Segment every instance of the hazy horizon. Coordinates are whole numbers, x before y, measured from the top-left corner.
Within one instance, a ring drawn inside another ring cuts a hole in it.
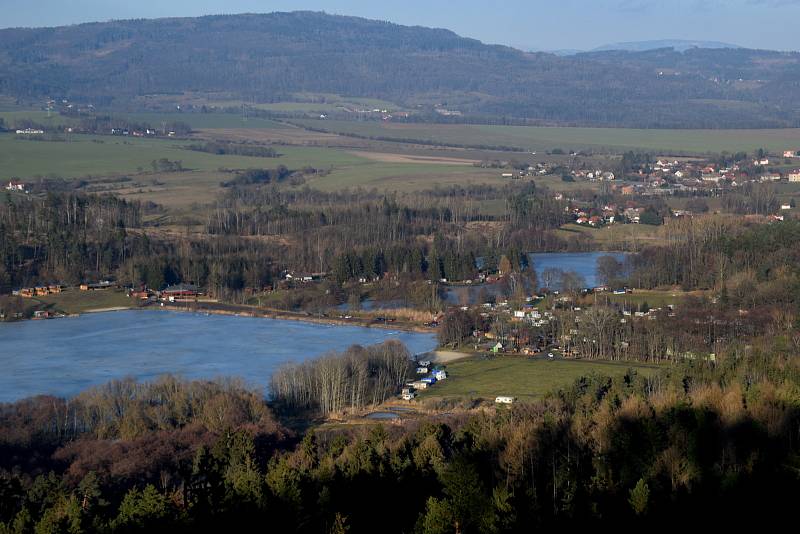
[[[214,0],[159,2],[143,0],[135,4],[94,0],[77,0],[68,3],[56,0],[41,0],[33,4],[19,0],[0,0],[4,13],[2,28],[25,27],[49,27],[121,19],[201,16],[205,15],[310,10],[389,21],[399,24],[444,28],[487,43],[508,45],[527,50],[588,50],[613,43],[666,40],[717,41],[750,48],[782,50],[798,50],[793,23],[800,18],[800,0],[600,0],[589,2],[583,0],[539,1],[509,0],[498,6],[474,0],[464,0],[456,11],[440,0],[374,3],[363,0],[315,1],[230,0],[224,3]]]

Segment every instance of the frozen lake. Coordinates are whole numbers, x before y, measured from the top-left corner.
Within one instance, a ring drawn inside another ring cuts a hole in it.
[[[124,311],[109,313],[89,314],[74,318],[0,324],[0,403],[40,394],[70,396],[92,386],[128,376],[147,381],[168,372],[189,379],[206,379],[222,376],[240,377],[253,386],[265,388],[273,371],[284,363],[300,361],[318,356],[330,351],[341,351],[354,344],[369,345],[393,339],[403,342],[413,354],[429,351],[436,347],[435,335],[374,328],[339,326],[268,319],[157,311]]]

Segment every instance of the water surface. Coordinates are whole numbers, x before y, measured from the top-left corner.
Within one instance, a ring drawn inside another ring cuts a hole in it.
[[[542,273],[547,269],[558,269],[565,272],[572,271],[580,275],[586,281],[586,287],[596,287],[602,284],[598,277],[597,260],[603,256],[612,256],[618,261],[624,264],[627,254],[618,252],[581,252],[577,253],[557,252],[555,253],[532,253],[528,255],[530,263],[535,270],[541,286]]]
[[[321,355],[331,350],[340,351],[354,344],[369,345],[392,339],[402,340],[413,354],[432,350],[437,345],[434,334],[410,333],[384,329],[318,324],[258,318],[223,316],[161,311],[125,311],[110,313],[89,314],[74,318],[0,324],[0,403],[40,394],[71,396],[89,387],[127,376],[148,381],[168,372],[190,379],[206,379],[221,376],[242,377],[249,385],[265,388],[273,371],[284,363],[301,361]]]
[[[574,272],[582,277],[587,288],[592,288],[601,285],[597,268],[597,259],[603,256],[612,256],[618,261],[624,264],[628,254],[619,252],[556,252],[552,253],[528,253],[529,265],[533,267],[537,275],[539,287],[544,287],[543,272],[547,269],[556,269],[566,272]],[[500,284],[484,284],[471,286],[449,287],[445,289],[445,301],[453,305],[480,304],[480,294],[483,290],[488,297],[497,297],[503,289]],[[553,285],[551,289],[560,289],[560,284],[557,280]],[[476,263],[480,267],[482,263],[482,258],[478,258]],[[535,288],[526,288],[528,292],[533,292]]]

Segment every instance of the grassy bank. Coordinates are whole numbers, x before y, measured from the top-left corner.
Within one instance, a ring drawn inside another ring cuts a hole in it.
[[[648,375],[654,374],[660,367],[641,363],[576,360],[562,360],[530,359],[519,356],[499,356],[489,359],[478,356],[453,362],[446,366],[449,377],[421,394],[421,399],[441,397],[462,397],[492,399],[500,395],[508,395],[525,399],[531,399],[570,385],[578,378],[596,373],[612,376],[622,376],[630,369],[634,369],[637,373]]]
[[[40,309],[68,314],[79,314],[99,310],[114,308],[135,307],[137,302],[126,296],[125,292],[120,290],[90,291],[82,291],[75,289],[69,289],[59,294],[49,295],[32,299],[32,302],[40,302]]]

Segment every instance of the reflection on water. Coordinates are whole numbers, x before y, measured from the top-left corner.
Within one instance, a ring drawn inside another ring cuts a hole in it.
[[[566,272],[575,272],[583,279],[586,287],[596,287],[601,285],[597,270],[597,259],[603,256],[612,256],[619,262],[624,263],[627,255],[626,253],[612,252],[600,252],[568,253],[559,252],[555,253],[528,253],[529,263],[535,269],[540,287],[544,285],[542,280],[544,271],[548,269],[556,269]],[[452,305],[472,305],[481,303],[482,291],[489,298],[495,298],[505,290],[501,283],[470,286],[448,287],[445,291],[445,301]],[[554,289],[559,289],[556,282]],[[531,293],[534,288],[528,288]]]

